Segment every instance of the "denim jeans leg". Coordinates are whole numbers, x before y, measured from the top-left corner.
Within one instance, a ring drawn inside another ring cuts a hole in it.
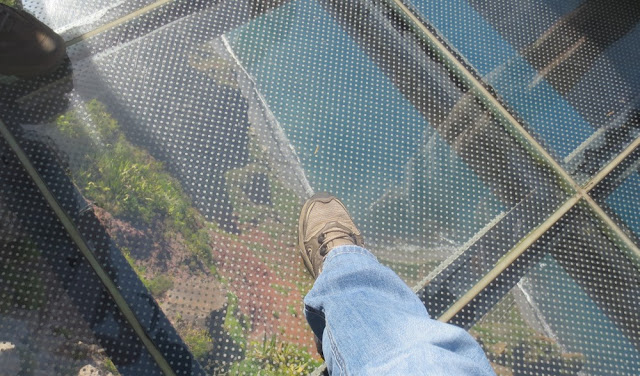
[[[390,269],[380,264],[372,254],[363,248],[355,246],[341,246],[332,250],[326,258],[323,271],[305,298],[305,314],[314,333],[322,339],[324,355],[330,375],[495,375],[479,344],[465,331],[455,326],[439,322],[430,318],[424,305],[405,283]]]

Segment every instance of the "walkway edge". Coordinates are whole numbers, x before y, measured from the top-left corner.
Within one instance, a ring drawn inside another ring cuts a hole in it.
[[[9,130],[4,122],[0,119],[0,133],[7,142],[37,187],[43,195],[45,199],[65,228],[68,234],[92,268],[109,293],[129,324],[140,339],[163,373],[167,376],[176,376],[173,370],[165,358],[152,341],[138,320],[133,311],[129,306],[115,284],[108,275],[95,256],[77,228],[71,219],[60,205],[23,150]]]

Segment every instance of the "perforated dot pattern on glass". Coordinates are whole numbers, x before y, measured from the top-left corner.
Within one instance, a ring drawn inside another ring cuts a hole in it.
[[[627,235],[633,239],[637,245],[640,234],[640,218],[638,214],[640,210],[640,154],[637,150],[630,155],[609,174],[592,192],[592,196],[596,199],[599,204]]]
[[[303,314],[303,297],[313,285],[296,249],[299,209],[313,192],[328,191],[341,198],[364,235],[365,245],[417,292],[434,319],[462,300],[470,300],[451,320],[478,337],[498,374],[631,374],[638,362],[637,315],[630,292],[637,277],[637,184],[633,153],[622,162],[615,158],[638,137],[637,113],[636,5],[626,1],[603,9],[601,1],[544,2],[418,1],[408,5],[429,28],[444,37],[445,45],[489,90],[539,142],[539,146],[504,118],[458,69],[447,63],[443,51],[425,42],[425,34],[402,10],[388,1],[332,0],[181,2],[177,1],[63,2],[24,0],[24,8],[62,33],[67,43],[67,60],[53,72],[33,79],[0,81],[0,118],[53,196],[124,299],[119,304],[96,308],[97,314],[116,317],[124,304],[132,309],[136,321],[175,374],[309,374],[322,364]],[[87,364],[104,372],[136,375],[145,373],[115,358],[98,340]],[[602,207],[589,209],[580,187],[610,163],[622,163],[589,192]],[[3,192],[12,214],[24,206],[36,217],[41,210],[56,221],[34,188],[39,207],[12,198],[16,191]],[[493,281],[485,280],[532,236],[542,236]],[[59,338],[98,338],[103,327],[88,323]],[[45,278],[63,278],[66,272],[52,272],[58,261],[42,261]],[[31,350],[36,358],[49,356],[54,347],[43,342]],[[0,221],[2,234],[13,234],[15,213]],[[593,282],[618,293],[600,302]],[[78,373],[83,359],[56,360]],[[69,293],[56,282],[50,285],[61,296]],[[574,201],[580,203],[566,214],[556,214]],[[16,262],[4,265],[8,274],[21,267]],[[67,239],[63,227],[47,231]],[[86,265],[85,257],[72,247],[79,264]],[[590,246],[583,259],[578,256],[583,243]],[[612,260],[595,257],[602,247]],[[591,21],[604,25],[600,31],[589,29]],[[610,349],[604,356],[595,353],[602,345]],[[12,150],[5,153],[19,171]],[[85,275],[99,281],[87,264]],[[626,8],[629,17],[613,21]],[[558,249],[559,239],[572,245]]]
[[[638,309],[638,260],[627,249],[619,248],[594,214],[586,206],[578,205],[533,245],[527,256],[513,264],[456,316],[455,321],[464,326],[479,340],[497,372],[511,372],[524,375],[571,374],[603,375],[608,374],[634,374],[640,365],[637,331],[640,325],[640,313]]]
[[[0,219],[0,306],[0,368],[3,375],[98,375],[138,374],[161,375],[160,371],[88,264],[84,259],[16,158],[2,139],[0,143]]]
[[[530,1],[504,0],[488,2],[476,0],[434,1],[413,0],[415,7],[465,58],[518,116],[530,131],[577,180],[585,182],[638,136],[638,96],[640,92],[640,80],[637,53],[640,42],[640,29],[637,25],[640,14],[640,5],[634,1],[611,2],[593,0],[561,2],[538,0]]]

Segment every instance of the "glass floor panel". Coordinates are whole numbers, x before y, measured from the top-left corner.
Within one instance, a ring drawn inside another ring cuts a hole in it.
[[[454,319],[462,326],[471,327],[471,333],[479,339],[498,372],[511,372],[524,375],[553,374],[582,374],[595,375],[634,374],[640,365],[639,337],[640,315],[638,308],[638,295],[640,258],[626,256],[628,250],[620,249],[586,206],[578,205],[533,245],[527,256],[511,266]]]
[[[494,368],[498,374],[536,375],[543,374],[579,374],[600,375],[633,374],[640,366],[640,356],[636,348],[551,256],[545,256],[536,267],[527,273],[509,293],[488,313],[471,328],[470,332],[482,345]]]
[[[557,212],[582,195],[526,136],[506,126],[466,82],[446,68],[433,49],[393,11],[391,2],[305,0],[264,2],[94,2],[82,8],[69,1],[71,14],[92,20],[82,26],[66,25],[57,2],[25,3],[25,7],[66,32],[68,61],[51,74],[34,79],[2,81],[0,93],[0,119],[17,143],[11,145],[31,173],[39,175],[59,207],[79,234],[73,241],[85,245],[94,259],[113,285],[111,294],[123,296],[115,310],[130,307],[133,317],[166,362],[165,374],[308,374],[322,364],[302,312],[302,298],[313,285],[295,249],[298,213],[304,200],[316,191],[329,191],[342,198],[363,231],[366,246],[418,293],[433,317],[438,317],[502,262],[506,254],[557,216],[560,221],[501,274],[503,291],[491,283],[452,320],[467,329],[502,299],[529,269],[527,260],[546,266],[536,255],[554,253],[539,249],[564,221],[581,223],[595,214],[580,206],[563,215]],[[554,157],[564,153],[527,116],[543,118],[568,115],[555,123],[541,122],[565,139],[570,154],[598,128],[586,122],[562,129],[580,115],[573,102],[558,94],[540,106],[521,84],[518,72],[501,82],[488,80],[540,138]],[[561,163],[580,183],[589,179],[627,145],[637,128],[614,138],[601,123],[609,143],[595,142],[579,168]],[[626,265],[637,248],[624,251],[610,246],[612,270],[622,265],[624,288],[636,277]],[[633,309],[628,320],[612,320],[626,331],[638,322]],[[622,206],[638,194],[632,182],[620,201]],[[630,304],[626,294],[606,302],[611,306]],[[142,374],[114,360],[120,374]],[[615,238],[599,221],[591,230]],[[522,108],[505,93],[506,88],[521,96]],[[474,51],[456,46],[473,65]],[[584,260],[585,269],[598,267],[601,259]],[[561,330],[563,315],[553,333],[570,336]],[[616,318],[620,311],[613,308],[604,314]],[[491,30],[478,19],[471,26]],[[541,267],[540,275],[561,270]],[[638,362],[633,352],[624,361]],[[438,12],[447,12],[449,5],[441,4]],[[12,228],[5,219],[0,228]]]
[[[126,321],[89,265],[83,258],[31,180],[3,140],[0,140],[0,261],[0,373],[4,375],[59,375],[122,374],[162,375],[161,371]]]
[[[612,3],[600,0],[558,2],[543,0],[522,1],[506,0],[488,2],[476,0],[434,1],[413,0],[415,7],[451,44],[521,119],[531,132],[578,181],[584,183],[595,174],[611,159],[639,136],[637,115],[640,104],[640,78],[637,54],[640,49],[640,3],[631,0]]]
[[[351,18],[352,9],[339,10],[329,3],[297,0],[288,4],[226,35],[231,49],[288,137],[312,188],[336,193],[344,200],[365,234],[375,234],[365,240],[381,261],[391,266],[410,284],[418,283],[439,265],[457,253],[471,239],[496,222],[515,221],[516,212],[527,207],[527,219],[520,218],[520,226],[499,235],[497,240],[511,245],[554,211],[568,196],[555,175],[539,162],[540,156],[526,152],[518,138],[509,134],[453,82],[442,67],[432,63],[418,45],[385,28],[387,20],[374,13],[365,14],[367,23]],[[394,48],[395,53],[384,56],[368,49],[359,31],[366,25]],[[398,87],[402,68],[414,72],[424,80],[409,99]],[[494,260],[502,256],[499,250],[492,255]]]

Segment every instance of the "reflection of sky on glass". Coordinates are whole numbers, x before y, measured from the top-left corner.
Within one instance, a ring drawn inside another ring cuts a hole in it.
[[[428,122],[401,96],[392,84],[335,22],[316,2],[302,1],[292,3],[261,18],[233,33],[229,38],[236,53],[257,82],[259,88],[293,144],[315,189],[339,189],[345,197],[357,187],[367,187],[375,197],[381,195],[388,184],[395,182],[402,176],[404,166],[417,149]]]
[[[402,95],[366,54],[316,2],[304,0],[286,5],[233,32],[228,36],[234,51],[256,81],[259,89],[288,135],[298,154],[314,189],[334,192],[356,207],[356,214],[406,178],[406,165],[428,139],[429,173],[433,175],[432,191],[437,192],[439,197],[454,187],[461,187],[458,199],[452,196],[450,201],[456,201],[461,218],[469,214],[478,203],[478,198],[489,196],[489,191],[435,132],[424,118]],[[456,218],[448,218],[453,228]],[[450,213],[455,210],[452,205],[446,210]],[[472,224],[466,219],[466,226]]]
[[[640,366],[638,352],[633,345],[627,338],[551,256],[545,256],[541,261],[527,276],[525,284],[527,290],[535,296],[535,302],[562,345],[566,347],[566,352],[578,352],[584,354],[586,358],[583,373],[591,375],[610,375],[619,372],[625,373]],[[603,356],[602,349],[606,349],[607,354]]]
[[[479,14],[464,0],[414,0],[415,6],[440,32],[475,68],[479,73],[489,81],[508,105],[512,107],[555,153],[561,157],[565,157],[573,151],[593,133],[594,129],[572,106],[543,79],[538,81],[536,71],[530,64],[520,57],[517,51]],[[443,10],[455,11],[455,16],[442,11]],[[466,27],[460,27],[462,21]]]
[[[124,4],[125,0],[116,1],[100,0],[96,1],[58,0],[54,1],[32,0],[22,0],[23,8],[33,14],[56,32],[61,33],[67,32],[71,29],[91,24],[97,22],[105,23],[111,20],[113,16],[106,17],[107,13]],[[140,0],[139,3],[143,4],[151,1],[144,0]]]
[[[634,172],[606,198],[606,203],[624,222],[637,236],[640,236],[640,219],[638,215],[640,212],[640,202],[638,201],[640,197],[640,175],[638,172]]]
[[[640,60],[640,25],[636,25],[634,29],[608,48],[605,52],[615,66],[617,71],[632,88],[637,92],[640,87],[640,69],[638,69],[638,63]],[[640,105],[636,101],[636,106]]]

